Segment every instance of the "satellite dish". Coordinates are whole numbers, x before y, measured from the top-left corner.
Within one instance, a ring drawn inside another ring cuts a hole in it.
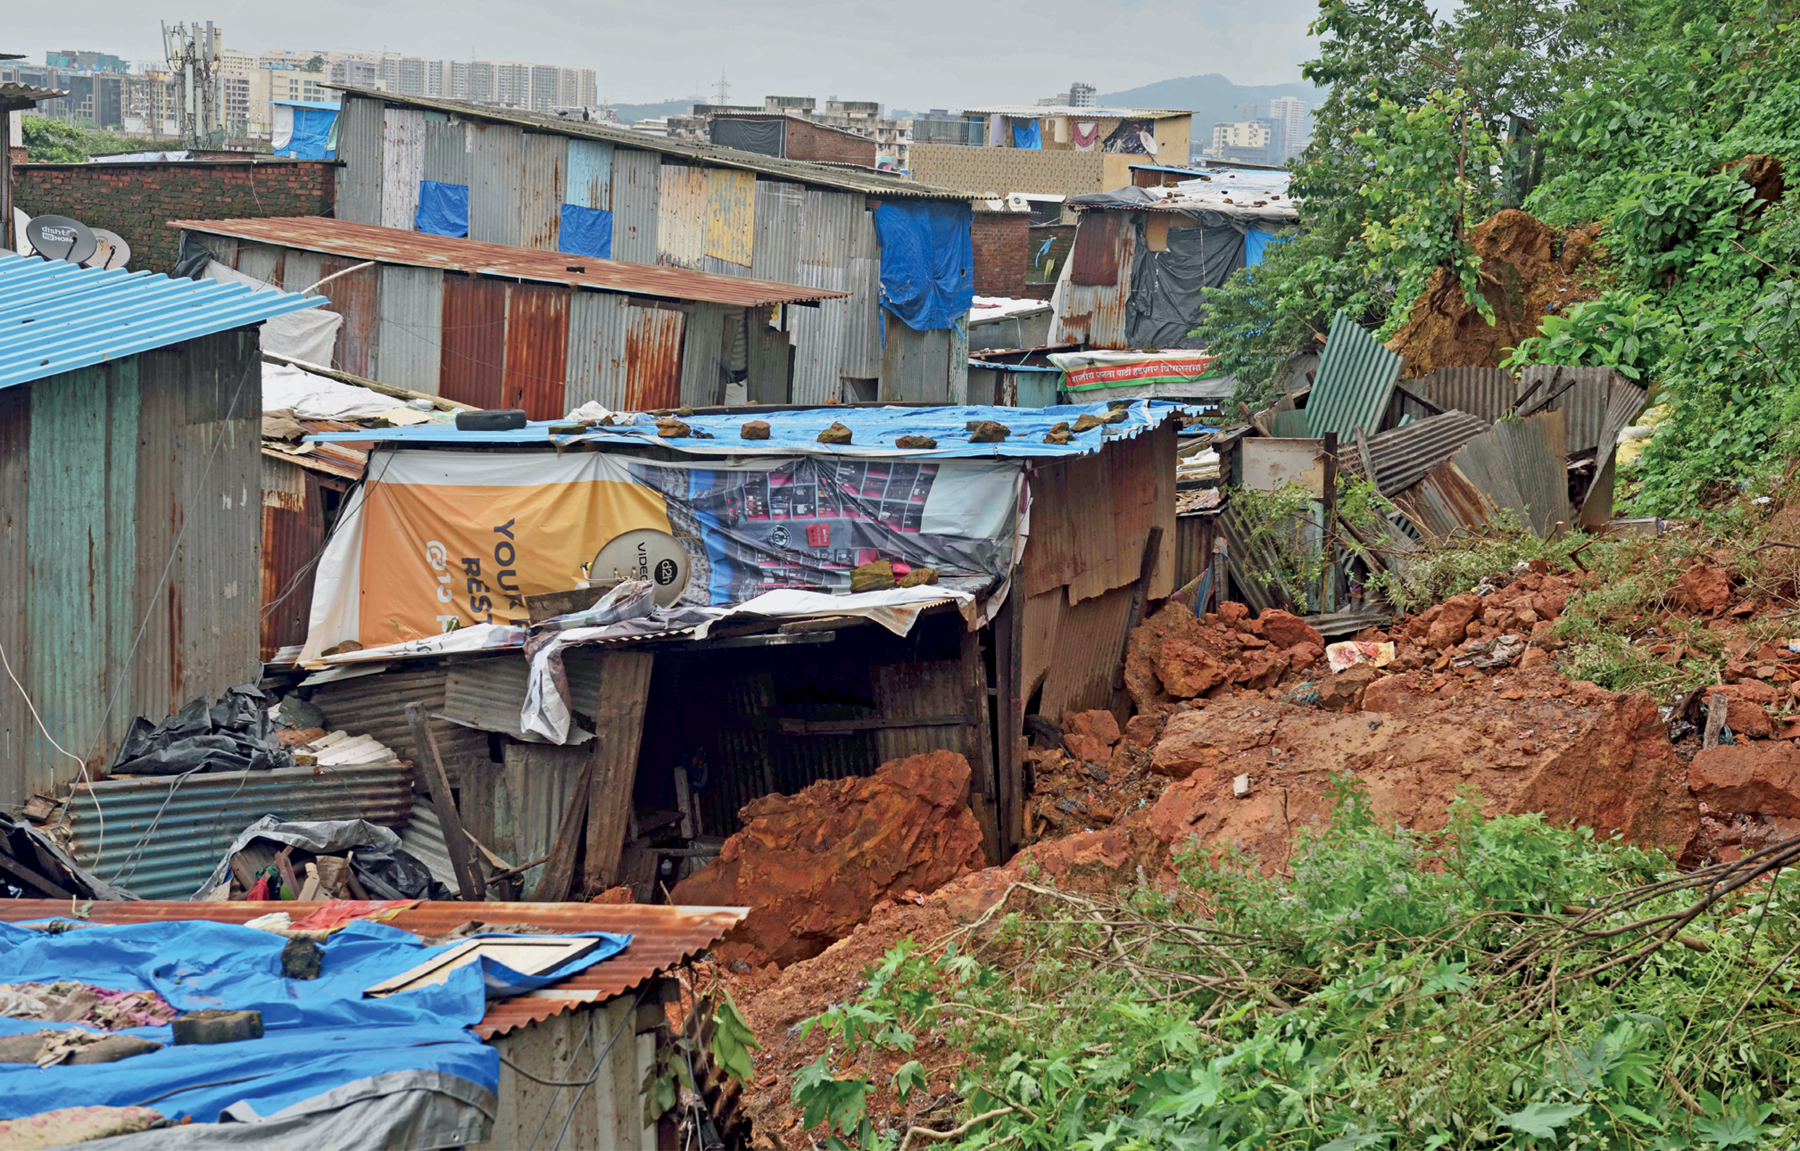
[[[643,579],[651,581],[655,589],[655,603],[664,608],[675,603],[687,586],[689,575],[689,557],[681,543],[668,532],[650,528],[639,528],[618,535],[604,545],[597,554],[590,568],[590,579],[597,581],[613,579]]]
[[[84,266],[106,269],[123,269],[129,261],[132,253],[129,244],[115,232],[105,229],[95,228],[92,232],[97,245],[95,252],[83,262]]]
[[[31,218],[26,228],[26,237],[35,252],[51,260],[60,260],[81,264],[94,255],[97,247],[96,237],[88,227],[73,219],[54,215]]]

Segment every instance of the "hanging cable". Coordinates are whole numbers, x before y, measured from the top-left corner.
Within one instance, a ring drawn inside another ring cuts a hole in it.
[[[28,692],[12,669],[3,644],[0,644],[0,665],[4,665],[7,675],[26,703],[32,717],[46,740],[59,752],[77,763],[78,779],[89,787],[89,793],[92,798],[92,781],[85,762],[62,746],[49,732]],[[104,817],[97,799],[94,800],[99,834],[94,859],[97,866],[104,845],[105,827]]]

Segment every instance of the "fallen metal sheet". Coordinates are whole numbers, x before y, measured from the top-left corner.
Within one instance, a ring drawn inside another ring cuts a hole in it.
[[[1586,366],[1534,365],[1524,369],[1518,411],[1529,414],[1542,410],[1564,411],[1568,454],[1573,455],[1595,450],[1601,444],[1603,430],[1615,392],[1615,381],[1640,396],[1640,409],[1647,397],[1643,390],[1625,380],[1610,368]]]
[[[1465,528],[1487,523],[1498,508],[1458,468],[1453,458],[1436,466],[1414,485],[1392,497],[1392,502],[1422,534],[1441,538],[1451,536]]]
[[[1439,368],[1428,376],[1406,381],[1405,385],[1445,411],[1459,411],[1472,414],[1492,423],[1514,407],[1520,385],[1510,371],[1496,367],[1460,366]]]
[[[1577,514],[1577,523],[1591,531],[1604,530],[1611,518],[1616,468],[1615,454],[1620,435],[1642,410],[1647,401],[1647,393],[1641,388],[1615,375],[1596,449],[1597,468],[1594,477],[1583,494]]]
[[[1524,502],[1531,526],[1540,538],[1547,537],[1558,523],[1569,525],[1572,519],[1569,505],[1563,411],[1552,410],[1521,420],[1507,420],[1494,425],[1493,431],[1514,485]]]
[[[87,869],[148,899],[186,899],[202,885],[236,833],[266,813],[296,821],[361,819],[397,830],[405,826],[413,804],[410,769],[397,763],[320,769],[301,767],[260,771],[209,773],[185,776],[108,779],[75,787],[69,799],[72,821],[71,853]]]
[[[1490,429],[1486,419],[1465,411],[1448,411],[1368,438],[1366,444],[1373,465],[1375,486],[1382,495],[1390,496],[1410,486],[1465,445]],[[1347,461],[1352,453],[1345,453]]]
[[[1333,432],[1346,441],[1358,427],[1375,430],[1388,407],[1403,361],[1401,356],[1380,344],[1369,332],[1340,310],[1332,321],[1316,379],[1305,408],[1309,435],[1316,437]]]

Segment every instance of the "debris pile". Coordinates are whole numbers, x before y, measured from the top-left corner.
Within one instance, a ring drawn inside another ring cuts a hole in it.
[[[791,796],[767,795],[742,808],[743,829],[725,841],[717,862],[680,882],[669,895],[672,903],[690,905],[751,905],[751,914],[715,951],[720,957],[756,965],[785,964],[816,955],[865,919],[877,901],[922,897],[958,875],[985,866],[980,829],[968,805],[971,774],[967,760],[952,751],[937,751],[884,763],[871,777],[820,781]]]
[[[254,686],[247,684],[228,689],[216,705],[198,698],[157,724],[141,716],[134,719],[109,768],[110,775],[176,775],[194,771],[239,771],[294,767],[294,758],[275,736],[275,725],[268,712],[269,698]]]

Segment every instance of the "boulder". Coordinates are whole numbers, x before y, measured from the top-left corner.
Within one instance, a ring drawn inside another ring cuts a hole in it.
[[[1381,673],[1370,664],[1355,664],[1341,672],[1328,674],[1319,681],[1317,689],[1320,697],[1319,706],[1323,709],[1333,711],[1350,711],[1359,709],[1366,689],[1374,682],[1382,677]]]
[[[877,902],[931,892],[949,880],[985,865],[981,830],[969,808],[970,768],[961,754],[937,751],[884,763],[871,777],[820,781],[793,795],[768,795],[741,809],[742,830],[725,841],[717,861],[679,883],[669,896],[674,904],[750,906],[751,912],[718,949],[721,958],[784,965],[816,955],[866,919]]]
[[[1695,799],[1704,803],[1715,813],[1750,814],[1778,817],[1800,817],[1800,748],[1790,741],[1725,744],[1697,753],[1689,766],[1688,783]]]
[[[1189,699],[1204,693],[1227,679],[1229,666],[1201,646],[1196,636],[1172,635],[1163,639],[1154,661],[1154,669],[1163,689],[1174,699]]]
[[[1079,712],[1066,712],[1062,719],[1065,751],[1084,763],[1103,764],[1108,762],[1112,747],[1119,742],[1121,733],[1114,715],[1103,708]]]
[[[1681,576],[1669,597],[1675,605],[1696,614],[1714,615],[1729,605],[1732,597],[1732,583],[1729,573],[1723,568],[1697,562]]]
[[[1261,635],[1276,647],[1291,648],[1302,643],[1316,646],[1323,652],[1324,638],[1301,618],[1283,610],[1270,608],[1261,613],[1259,620],[1262,626]]]
[[[1122,732],[1122,742],[1133,747],[1148,749],[1153,746],[1160,737],[1162,729],[1162,721],[1158,716],[1151,714],[1141,714],[1130,717]]]
[[[1471,594],[1454,597],[1442,604],[1426,635],[1426,646],[1442,650],[1460,644],[1466,638],[1469,625],[1476,620],[1482,609],[1481,597]]]

